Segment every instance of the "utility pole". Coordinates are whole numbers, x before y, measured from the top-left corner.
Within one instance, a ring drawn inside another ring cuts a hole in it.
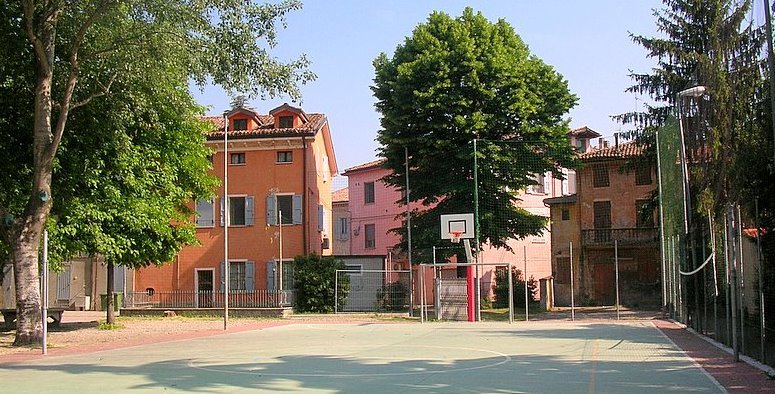
[[[775,56],[773,53],[773,44],[771,16],[771,10],[769,0],[763,0],[765,13],[766,41],[767,42],[768,54],[767,58],[768,62],[769,83],[770,93],[771,114],[770,114],[773,132],[773,163],[775,163]]]

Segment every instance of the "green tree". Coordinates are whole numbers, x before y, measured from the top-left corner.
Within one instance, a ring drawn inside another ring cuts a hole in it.
[[[201,86],[210,80],[232,92],[243,92],[262,97],[287,93],[293,98],[300,96],[296,85],[314,77],[307,69],[308,61],[303,57],[288,63],[282,63],[271,57],[266,47],[274,46],[276,23],[289,11],[300,8],[300,2],[293,0],[263,5],[240,1],[89,0],[76,2],[24,0],[1,3],[0,41],[8,48],[0,62],[0,87],[5,99],[27,104],[26,108],[15,106],[7,111],[19,119],[18,123],[4,122],[2,139],[14,135],[1,145],[8,157],[18,158],[8,180],[2,180],[4,188],[0,193],[0,215],[3,219],[2,233],[14,271],[18,315],[16,344],[40,342],[42,330],[39,308],[39,289],[38,252],[42,231],[58,198],[53,192],[54,169],[60,164],[56,153],[72,134],[68,122],[72,113],[115,92],[119,85],[138,102],[145,104],[147,90],[136,89],[130,82],[143,75],[156,76],[170,75],[170,84],[181,90],[186,90],[190,79]],[[165,210],[166,205],[147,200],[147,216],[153,209]],[[145,130],[153,129],[154,124],[138,117],[137,122]],[[101,133],[104,128],[81,130],[79,134]],[[118,259],[116,263],[142,260],[138,255],[131,259]],[[181,113],[190,114],[189,107],[183,107]],[[152,230],[162,235],[160,226]],[[136,230],[144,227],[138,222]]]
[[[344,279],[339,282],[338,293],[336,287],[336,271],[345,269],[345,263],[332,256],[320,256],[316,254],[311,254],[304,256],[297,256],[294,260],[294,280],[296,293],[294,307],[297,312],[306,312],[329,313],[334,311],[336,296],[338,304],[343,306],[349,292],[349,276],[343,275]]]
[[[457,19],[439,11],[432,13],[426,23],[419,25],[390,58],[384,52],[374,60],[375,74],[373,92],[377,100],[376,107],[382,117],[377,139],[381,144],[379,155],[386,159],[385,166],[393,172],[383,180],[400,189],[405,190],[405,147],[409,154],[410,200],[433,208],[413,213],[413,244],[429,248],[438,240],[439,214],[473,212],[474,198],[472,139],[519,142],[511,144],[481,143],[476,154],[480,173],[488,173],[487,181],[479,177],[480,223],[480,241],[498,247],[507,247],[507,239],[540,233],[546,221],[518,207],[517,192],[534,183],[534,175],[550,171],[560,176],[559,167],[575,167],[573,151],[567,141],[567,120],[562,118],[576,104],[576,97],[568,91],[567,82],[551,67],[533,55],[508,23],[502,20],[493,23],[467,7]],[[499,171],[508,163],[524,163],[513,171]]]

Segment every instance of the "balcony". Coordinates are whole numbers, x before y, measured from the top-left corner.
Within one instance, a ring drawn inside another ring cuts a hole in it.
[[[592,229],[582,230],[582,244],[585,246],[614,246],[614,241],[618,241],[619,245],[640,245],[654,243],[658,242],[659,232],[657,227],[651,228],[637,228],[615,229],[610,228],[600,229]]]

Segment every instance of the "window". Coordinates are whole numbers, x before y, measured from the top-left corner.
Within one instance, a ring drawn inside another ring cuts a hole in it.
[[[595,235],[594,237],[596,242],[607,242],[611,240],[611,201],[596,201],[593,203],[594,215],[594,223]]]
[[[246,225],[245,204],[245,197],[229,197],[229,224],[235,226]]]
[[[279,128],[293,128],[293,116],[280,116],[279,119]]]
[[[635,174],[635,179],[636,185],[650,185],[652,182],[651,172],[651,167],[647,165],[643,166],[636,167]]]
[[[337,240],[345,241],[349,239],[349,218],[343,217],[338,219],[336,226],[336,234]]]
[[[229,267],[229,285],[230,291],[246,291],[246,262],[230,262]]]
[[[282,214],[282,219],[281,223],[284,225],[301,224],[302,220],[302,196],[290,194],[273,194],[266,197],[266,215],[267,225],[278,225],[278,219]]]
[[[606,163],[594,164],[592,168],[593,174],[593,187],[607,187],[610,185],[609,176],[608,166]]]
[[[570,220],[570,214],[569,209],[565,208],[564,207],[561,211],[561,220],[566,221]]]
[[[252,226],[254,223],[254,196],[229,196],[229,226]],[[224,227],[224,219],[225,219],[223,199],[221,199],[220,211],[221,215],[220,225]]]
[[[276,200],[277,198],[278,216],[279,222],[282,224],[293,224],[292,215],[293,208],[292,207],[292,195],[280,195],[276,196]]]
[[[200,200],[196,202],[196,211],[198,215],[196,222],[197,227],[214,227],[214,207],[213,200],[211,199],[209,200]]]
[[[362,265],[358,264],[346,264],[345,266],[345,270],[348,271],[347,274],[352,275],[361,275],[362,273]]]
[[[551,192],[551,179],[550,173],[546,172],[548,173],[535,175],[534,180],[534,184],[528,187],[527,192],[535,194],[547,194]]]
[[[367,249],[374,249],[376,246],[376,237],[375,224],[367,224],[364,226],[365,238],[364,236],[365,241],[364,246]]]
[[[318,231],[323,233],[328,234],[330,229],[330,225],[328,221],[330,210],[327,210],[324,205],[320,204],[318,207]]]
[[[229,293],[238,292],[253,291],[255,290],[254,281],[254,271],[255,263],[252,261],[229,261],[229,283]],[[224,265],[221,261],[220,268],[220,287],[221,291],[224,291],[225,279]]]
[[[230,156],[230,164],[233,165],[242,165],[246,163],[246,159],[245,154],[244,152],[240,153],[231,153]]]
[[[644,199],[639,199],[635,201],[636,219],[636,228],[651,228],[655,227],[655,224],[653,212],[650,206],[650,200]]]
[[[364,202],[365,204],[374,203],[375,201],[375,186],[374,182],[365,182],[364,185]]]
[[[276,162],[279,163],[289,163],[293,162],[292,151],[278,151],[277,153],[277,157]]]
[[[233,120],[233,130],[238,131],[247,130],[247,119],[237,119]]]
[[[576,141],[576,147],[577,147],[579,151],[584,152],[585,150],[586,143],[586,139],[584,138],[578,138]]]

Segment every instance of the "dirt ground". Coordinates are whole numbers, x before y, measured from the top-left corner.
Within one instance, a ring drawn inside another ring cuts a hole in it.
[[[218,318],[156,317],[151,318],[131,317],[117,317],[117,323],[122,327],[111,330],[99,329],[100,321],[105,322],[105,312],[84,312],[66,311],[59,327],[49,324],[49,333],[47,343],[49,349],[79,348],[83,346],[130,345],[139,338],[158,337],[208,331],[223,330],[223,318]],[[14,347],[15,327],[8,328],[4,323],[0,323],[0,356],[19,353],[40,352],[40,347],[31,348],[27,347]],[[229,320],[229,329],[253,324],[261,320],[242,318],[233,318]]]

